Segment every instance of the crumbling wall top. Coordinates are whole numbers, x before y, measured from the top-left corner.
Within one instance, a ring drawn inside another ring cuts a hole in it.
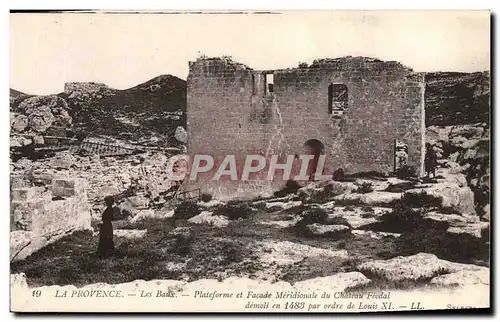
[[[315,59],[311,65],[303,62],[299,63],[297,67],[292,67],[284,69],[272,70],[260,70],[257,72],[268,73],[294,73],[300,71],[304,72],[317,70],[338,71],[352,71],[382,73],[398,73],[406,74],[413,73],[413,69],[396,61],[383,61],[377,58],[358,56],[346,56],[337,58],[327,58]],[[229,56],[215,57],[210,58],[203,56],[193,62],[189,62],[189,66],[190,72],[197,70],[201,70],[205,72],[233,71],[248,70],[254,70],[244,64],[236,62]]]

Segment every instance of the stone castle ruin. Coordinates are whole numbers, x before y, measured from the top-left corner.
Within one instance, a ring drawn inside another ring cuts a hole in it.
[[[189,64],[189,75],[187,81],[187,130],[189,135],[188,154],[207,154],[219,161],[229,154],[243,157],[248,154],[259,154],[268,158],[272,155],[279,155],[281,163],[285,163],[286,155],[302,154],[325,155],[325,174],[341,169],[346,173],[355,173],[373,171],[389,174],[404,166],[415,167],[417,174],[423,174],[425,134],[424,95],[424,74],[417,73],[397,62],[350,56],[341,58],[315,60],[311,65],[300,64],[298,68],[264,71],[254,70],[229,58],[201,58]],[[222,184],[208,180],[199,179],[198,185],[214,194],[248,194],[261,190],[266,184],[262,182],[243,182]]]

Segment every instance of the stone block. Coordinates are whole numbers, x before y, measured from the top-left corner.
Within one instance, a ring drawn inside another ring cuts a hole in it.
[[[82,196],[86,195],[86,181],[82,179],[54,179],[52,182],[52,193],[53,197],[65,197]]]
[[[12,192],[12,200],[15,201],[26,201],[35,197],[37,193],[37,189],[33,187],[24,187],[26,188],[21,188],[13,189]]]
[[[32,232],[26,231],[14,231],[10,233],[10,261],[16,261],[21,260],[26,258],[30,255],[48,244],[47,238],[38,236]]]
[[[11,202],[11,229],[16,230],[32,230],[32,226],[33,218],[37,218],[40,214],[44,212],[46,205],[52,201],[46,198],[34,198],[27,201],[15,201]]]

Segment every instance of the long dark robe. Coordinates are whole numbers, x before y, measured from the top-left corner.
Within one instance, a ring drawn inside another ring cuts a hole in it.
[[[102,223],[99,230],[99,237],[98,254],[101,256],[106,256],[111,254],[114,249],[113,232],[112,222],[113,218],[113,207],[107,207],[102,216]]]

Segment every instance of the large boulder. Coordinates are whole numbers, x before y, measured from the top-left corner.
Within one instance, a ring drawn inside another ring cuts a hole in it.
[[[483,231],[487,231],[490,227],[488,222],[484,222],[480,221],[481,222],[469,223],[466,225],[454,226],[450,227],[447,229],[447,233],[452,234],[458,235],[467,234],[475,238],[480,239],[483,237]]]
[[[385,205],[390,204],[397,200],[401,199],[402,193],[391,192],[381,191],[373,191],[373,192],[362,194],[356,193],[352,193],[348,192],[334,197],[334,200],[342,203],[359,204],[372,205],[370,206]]]
[[[189,223],[219,227],[224,227],[230,224],[227,216],[213,215],[211,211],[202,211],[200,214],[193,217],[188,220]]]
[[[163,217],[163,215],[158,212],[153,211],[155,210],[150,209],[147,209],[143,210],[139,210],[134,217],[130,219],[130,223],[134,223],[149,219],[162,219]]]
[[[313,236],[324,237],[339,238],[343,237],[350,232],[350,227],[343,225],[326,225],[316,223],[306,226],[307,233]]]
[[[45,107],[55,114],[59,114],[59,111],[63,110],[68,111],[68,105],[66,101],[60,97],[53,95],[44,95],[42,96],[36,96],[30,97],[22,101],[18,106],[19,110],[26,115],[32,114],[37,108],[41,107]]]
[[[363,204],[372,205],[379,205],[390,204],[400,199],[401,199],[402,195],[401,193],[397,193],[381,191],[372,191],[374,192],[367,193],[362,195],[360,200]]]
[[[449,182],[445,182],[441,183],[435,184],[430,187],[408,190],[408,192],[413,192],[420,193],[424,191],[428,194],[433,196],[442,198],[442,206],[448,208],[452,209],[464,215],[476,215],[474,203],[474,195],[472,191],[469,187],[461,187],[457,184],[453,184]]]
[[[483,267],[477,270],[464,270],[448,274],[441,275],[433,278],[430,283],[434,285],[450,287],[471,286],[486,285],[487,287],[490,283],[490,272],[489,268]]]
[[[27,128],[28,124],[28,117],[27,117],[24,115],[16,115],[18,116],[13,116],[11,119],[11,129],[14,131],[18,132],[22,132]]]
[[[29,124],[30,128],[38,132],[44,132],[52,125],[55,120],[54,116],[49,108],[45,106],[41,106],[34,109],[32,113],[28,115]]]
[[[450,131],[450,136],[454,137],[457,136],[468,138],[477,138],[482,137],[485,131],[483,126],[479,125],[471,125],[468,124],[464,125],[457,125],[452,127]]]

